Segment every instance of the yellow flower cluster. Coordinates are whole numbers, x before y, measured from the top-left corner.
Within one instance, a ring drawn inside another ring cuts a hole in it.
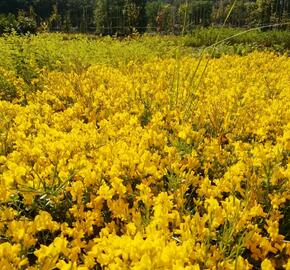
[[[58,269],[63,270],[112,269],[263,269],[290,268],[290,65],[288,56],[254,52],[246,56],[224,56],[219,59],[206,59],[200,63],[198,59],[191,58],[150,60],[146,63],[131,62],[118,68],[95,64],[81,72],[44,70],[31,86],[35,91],[28,91],[23,81],[1,68],[0,75],[13,85],[16,93],[11,100],[0,100],[0,269]]]

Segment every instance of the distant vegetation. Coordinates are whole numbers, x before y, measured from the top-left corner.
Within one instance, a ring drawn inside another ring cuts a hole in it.
[[[223,25],[226,20],[226,26],[235,27],[252,27],[270,25],[278,25],[281,29],[289,28],[290,10],[290,2],[285,0],[240,0],[236,1],[224,0],[153,0],[45,0],[41,1],[37,0],[2,0],[0,3],[0,33],[5,33],[15,31],[21,33],[40,31],[56,31],[94,33],[104,35],[127,35],[137,31],[140,33],[147,32],[171,33],[178,34],[190,32],[198,27],[219,26]],[[226,17],[230,12],[230,17]]]

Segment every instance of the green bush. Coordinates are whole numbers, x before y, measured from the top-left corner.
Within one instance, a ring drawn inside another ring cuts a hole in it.
[[[16,87],[7,80],[4,76],[0,75],[0,100],[12,101],[14,99],[18,97],[17,92],[17,91]]]
[[[14,30],[16,30],[17,26],[17,21],[14,15],[13,14],[3,15],[5,14],[0,14],[0,34],[9,33],[10,33]]]
[[[33,18],[27,17],[23,11],[19,11],[17,18],[16,16],[12,14],[0,14],[0,34],[9,33],[15,32],[19,34],[32,33],[36,33],[37,26],[36,22]]]
[[[18,13],[17,20],[17,32],[21,34],[30,33],[36,33],[37,26],[36,22],[33,18],[27,17],[23,11],[21,11]]]

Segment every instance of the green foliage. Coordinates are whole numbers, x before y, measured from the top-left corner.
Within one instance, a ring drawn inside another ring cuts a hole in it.
[[[17,91],[16,87],[3,76],[0,73],[0,100],[12,101],[13,99],[17,98]]]
[[[258,29],[254,30],[249,30],[229,28],[203,28],[194,31],[185,37],[184,38],[184,45],[191,47],[197,47],[210,46],[218,42],[217,51],[223,51],[223,53],[231,53],[244,54],[254,50],[267,48],[271,49],[275,51],[282,52],[290,49],[290,32],[286,30],[287,31],[276,30],[268,31],[264,32]]]
[[[36,31],[37,26],[36,22],[33,18],[26,16],[26,15],[23,11],[19,11],[17,17],[10,13],[6,15],[2,14],[0,14],[0,34],[16,32],[20,34],[31,33],[35,33]]]
[[[17,27],[17,21],[14,15],[13,14],[3,15],[5,14],[0,14],[0,34],[7,33],[8,33],[12,32],[13,28],[15,30]]]
[[[17,32],[22,34],[27,33],[35,33],[36,31],[37,25],[35,20],[31,17],[26,16],[26,15],[23,11],[19,11],[18,13],[17,20],[17,28],[16,30]]]

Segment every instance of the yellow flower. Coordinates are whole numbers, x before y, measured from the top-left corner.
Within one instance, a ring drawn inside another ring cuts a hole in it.
[[[286,265],[284,265],[285,269],[286,270],[290,270],[290,259],[288,259],[288,261]]]
[[[272,264],[270,260],[269,259],[265,259],[261,264],[261,270],[275,270],[275,269]]]
[[[181,131],[178,133],[178,137],[184,140],[187,138],[187,133],[186,135],[185,131]]]
[[[38,259],[39,264],[41,265],[42,269],[49,269],[52,267],[54,267],[60,255],[60,253],[66,253],[66,249],[68,242],[65,238],[57,237],[56,237],[52,243],[49,246],[41,245],[39,249],[34,252],[35,255]]]
[[[88,270],[88,267],[84,266],[79,266],[79,268],[75,262],[74,263],[70,262],[66,263],[65,261],[61,260],[60,259],[56,265],[56,267],[57,267],[61,270]]]
[[[59,224],[55,221],[53,221],[51,216],[48,212],[42,211],[41,211],[38,213],[40,214],[35,217],[33,225],[35,229],[35,231],[40,231],[45,230],[47,229],[51,231],[57,231],[55,230],[59,229]]]

